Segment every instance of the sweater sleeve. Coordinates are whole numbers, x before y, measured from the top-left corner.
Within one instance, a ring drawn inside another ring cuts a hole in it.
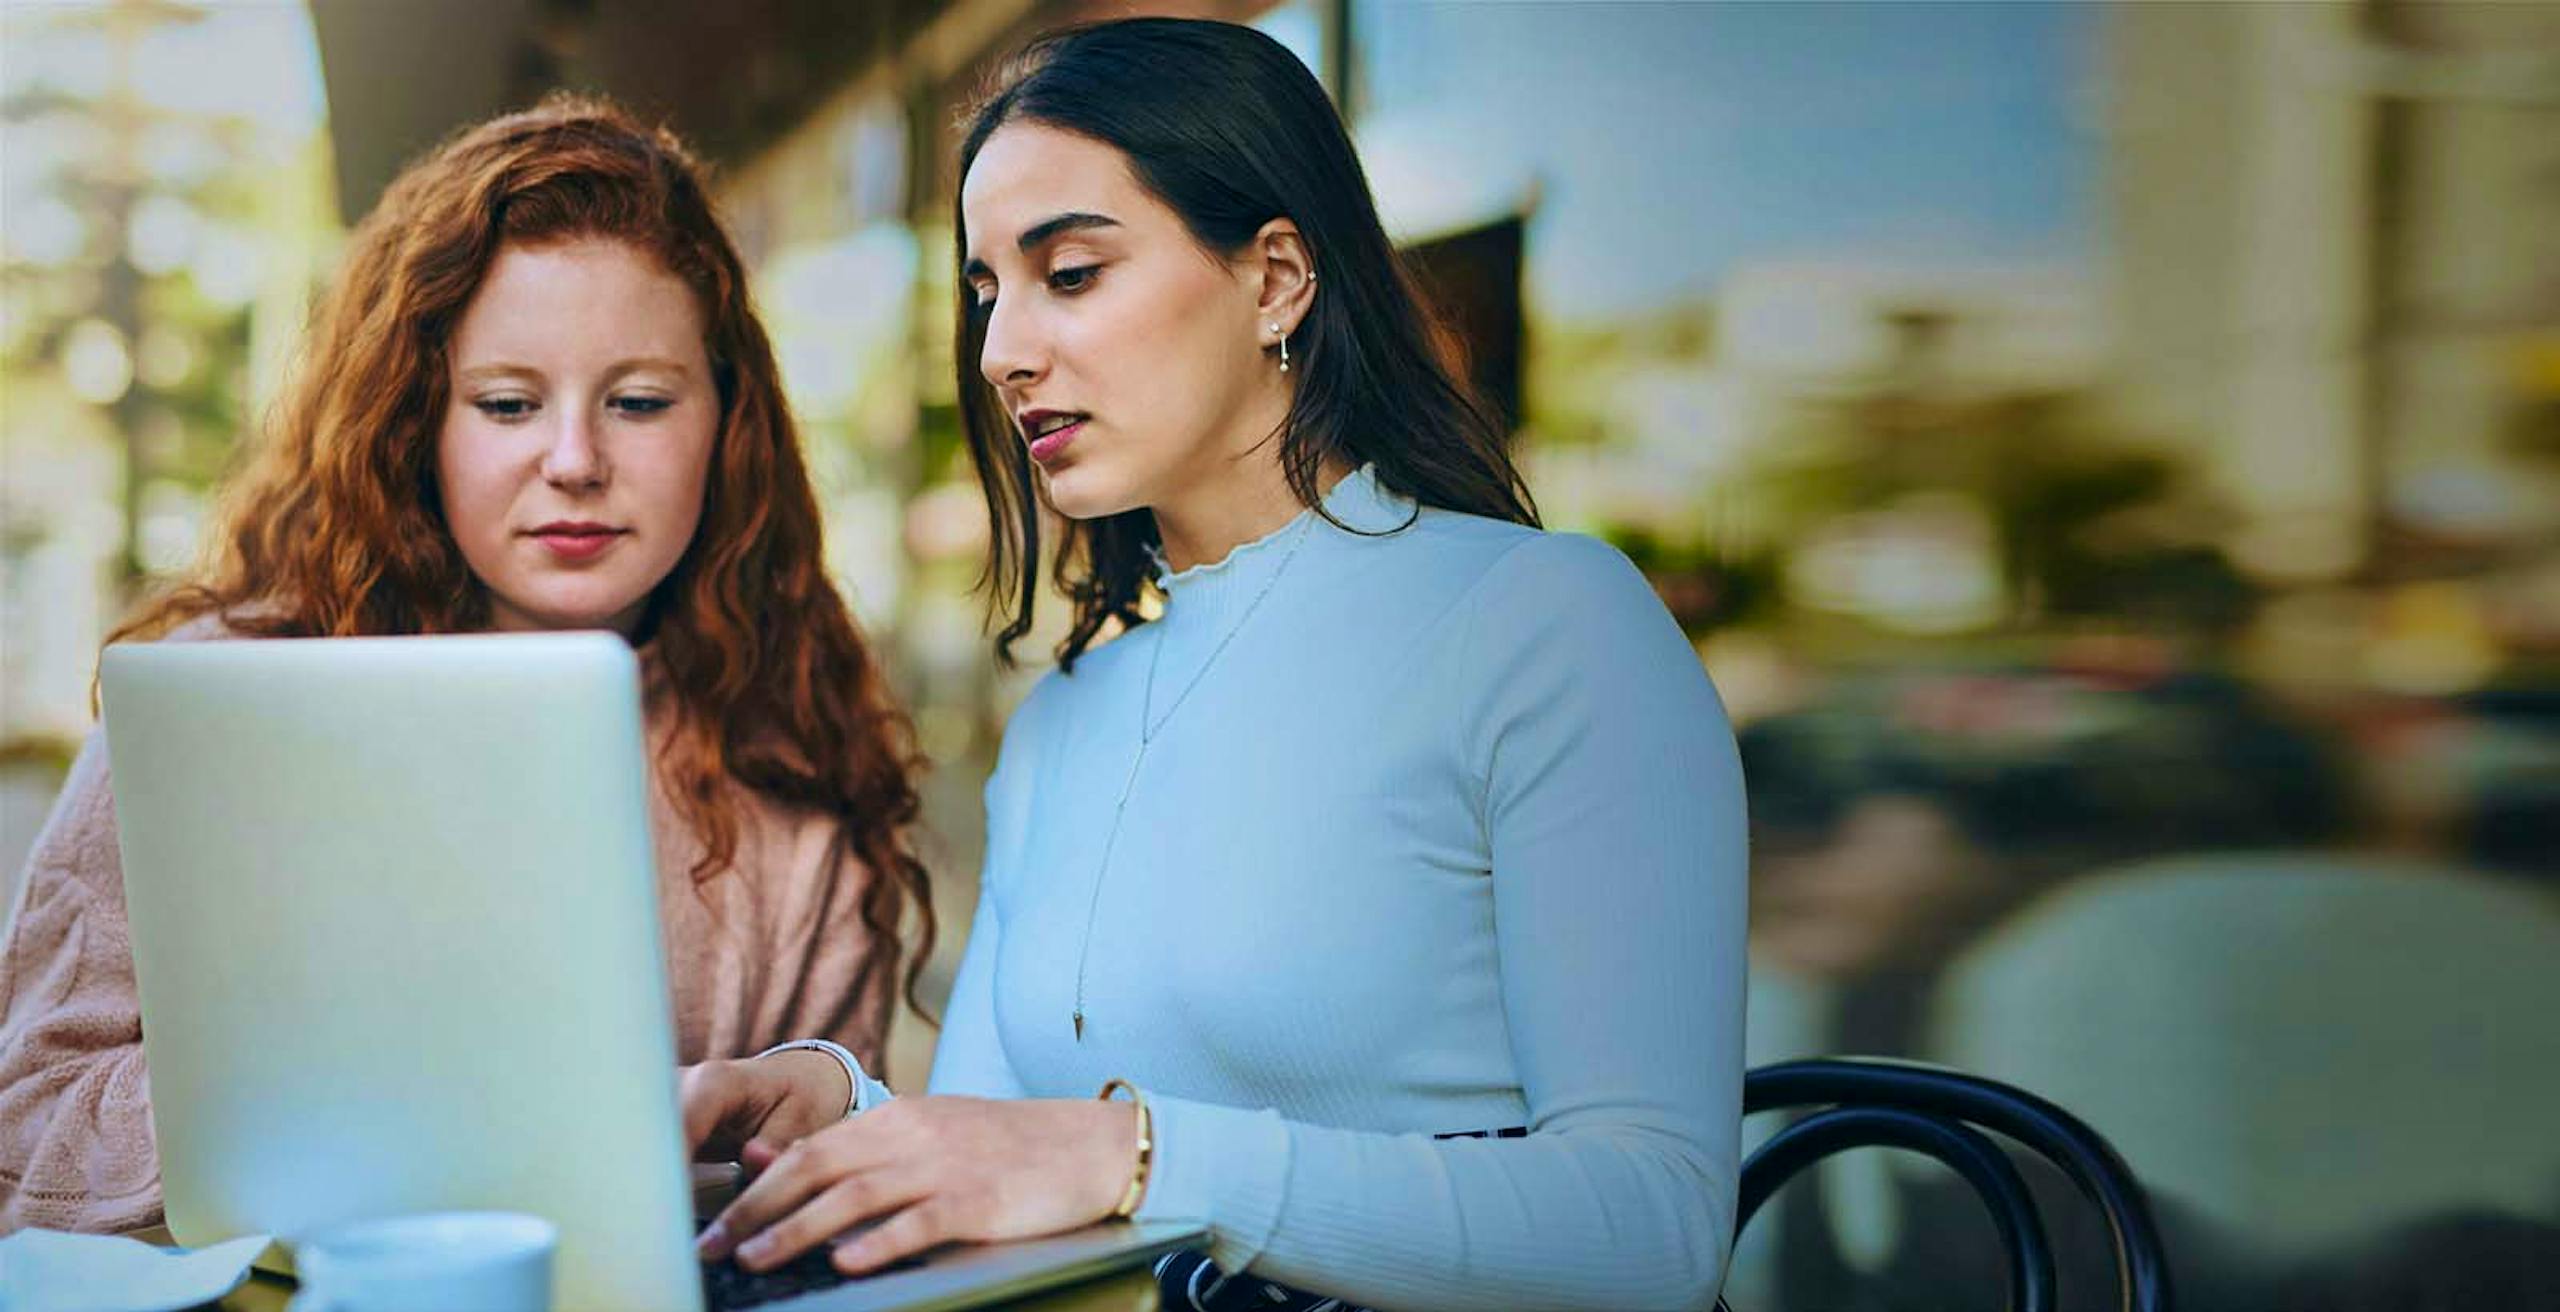
[[[1688,1308],[1710,1306],[1722,1282],[1734,1218],[1741,1088],[1745,845],[1742,779],[1724,712],[1689,646],[1638,573],[1617,552],[1586,538],[1542,534],[1511,550],[1474,589],[1458,718],[1459,751],[1478,788],[1492,873],[1501,993],[1532,1132],[1525,1139],[1445,1141],[1290,1123],[1273,1112],[1157,1097],[1158,1171],[1140,1217],[1206,1222],[1220,1266],[1386,1308]]]
[[[19,907],[0,957],[0,1233],[29,1226],[100,1232],[136,1229],[161,1220],[161,1195],[104,734],[93,732],[77,757],[55,806],[31,850]]]

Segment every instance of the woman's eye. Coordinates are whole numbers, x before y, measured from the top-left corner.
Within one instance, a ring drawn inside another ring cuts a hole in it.
[[[485,415],[502,421],[520,419],[532,415],[538,404],[530,398],[511,396],[481,397],[473,401],[473,406]]]
[[[627,415],[644,417],[660,413],[670,408],[675,403],[671,398],[655,396],[627,396],[616,398],[609,404]]]
[[[1099,265],[1088,265],[1055,270],[1049,276],[1048,282],[1053,290],[1066,294],[1073,294],[1089,288],[1099,271]]]

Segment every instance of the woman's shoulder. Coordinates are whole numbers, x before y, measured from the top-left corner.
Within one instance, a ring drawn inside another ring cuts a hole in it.
[[[1053,666],[1036,677],[1022,697],[1003,718],[999,749],[999,764],[1032,754],[1044,733],[1044,726],[1061,715],[1073,715],[1072,706],[1091,696],[1123,661],[1134,645],[1122,637],[1082,654],[1071,671]]]
[[[1620,603],[1632,595],[1651,599],[1650,585],[1630,559],[1615,546],[1598,537],[1576,532],[1549,530],[1527,530],[1500,559],[1499,566],[1508,582],[1540,589],[1566,590]]]
[[[1071,670],[1054,664],[1033,678],[1028,689],[1005,719],[1010,726],[1060,715],[1073,715],[1072,708],[1104,695],[1121,680],[1143,676],[1143,648],[1155,640],[1151,621],[1130,627],[1078,654]]]
[[[1573,614],[1633,607],[1640,611],[1660,611],[1660,605],[1648,582],[1623,552],[1602,539],[1581,533],[1553,530],[1454,511],[1424,509],[1410,530],[1414,550],[1439,556],[1466,578],[1478,608],[1539,614]]]
[[[1705,685],[1696,651],[1647,578],[1621,550],[1598,538],[1574,532],[1528,531],[1484,569],[1463,607],[1469,649],[1502,655],[1477,665],[1490,678],[1532,675],[1541,670],[1582,677],[1599,667],[1640,683],[1656,677]]]

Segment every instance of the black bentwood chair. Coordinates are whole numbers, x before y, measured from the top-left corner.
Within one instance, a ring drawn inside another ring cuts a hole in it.
[[[1791,1061],[1750,1070],[1744,1080],[1744,1113],[1818,1107],[1770,1138],[1744,1163],[1739,1188],[1737,1234],[1776,1191],[1808,1166],[1838,1151],[1865,1146],[1895,1147],[1932,1156],[1964,1177],[1982,1198],[2005,1248],[2010,1312],[2052,1312],[2056,1305],[2053,1251],[2028,1189],[2005,1153],[1983,1130],[1995,1131],[2051,1160],[2104,1214],[2113,1248],[2122,1312],[2169,1312],[2172,1297],[2163,1250],[2142,1190],[2129,1168],[2107,1142],[2078,1118],[2040,1097],[1998,1082],[1948,1070],[1889,1061],[1832,1058]]]

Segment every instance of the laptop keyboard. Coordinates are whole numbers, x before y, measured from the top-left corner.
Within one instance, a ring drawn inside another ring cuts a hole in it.
[[[764,1272],[750,1272],[728,1259],[703,1265],[704,1304],[714,1312],[732,1312],[835,1287],[858,1279],[839,1272],[831,1265],[831,1248],[823,1245],[784,1265]],[[885,1274],[922,1265],[922,1259],[910,1257],[870,1274]]]
[[[750,1272],[727,1259],[703,1265],[704,1304],[714,1312],[731,1312],[833,1287],[853,1279],[832,1267],[829,1247],[821,1246],[783,1266],[762,1272]]]

